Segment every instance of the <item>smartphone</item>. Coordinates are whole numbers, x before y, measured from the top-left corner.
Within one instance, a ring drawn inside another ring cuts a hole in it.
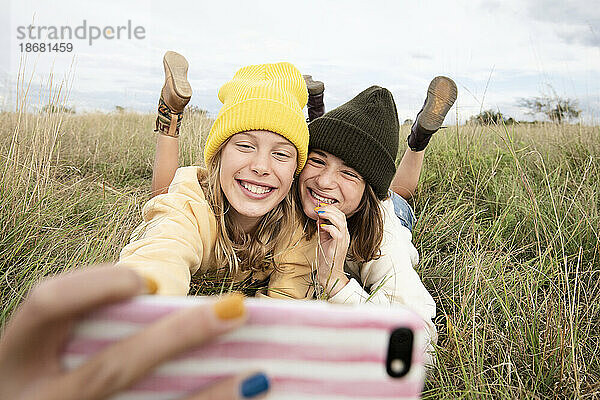
[[[333,304],[322,301],[307,301],[251,298],[244,301],[250,319],[243,327],[161,365],[148,376],[113,399],[180,399],[219,379],[249,370],[261,370],[268,374],[271,384],[268,398],[282,400],[309,399],[419,399],[423,386],[425,374],[424,368],[425,328],[419,317],[408,309],[383,307],[367,304],[356,306]],[[206,302],[206,297],[177,297],[141,296],[127,302],[109,306],[94,313],[82,321],[75,327],[73,336],[66,347],[63,359],[66,368],[74,368],[96,352],[113,342],[135,333],[146,325],[176,310]]]

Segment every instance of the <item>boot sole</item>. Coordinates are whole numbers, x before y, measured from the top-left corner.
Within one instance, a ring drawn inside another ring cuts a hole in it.
[[[324,83],[320,81],[314,81],[311,75],[302,75],[305,81],[309,95],[318,95],[324,92]]]
[[[418,120],[418,124],[428,131],[434,131],[439,129],[443,123],[445,117],[457,98],[457,89],[456,85],[452,79],[442,76],[438,76],[432,80],[428,88],[428,92],[425,104],[422,111],[419,116]]]
[[[188,61],[181,55],[172,51],[168,51],[163,58],[163,63],[166,75],[170,74],[170,77],[174,91],[180,97],[184,99],[190,99],[192,95],[192,89],[187,79]]]

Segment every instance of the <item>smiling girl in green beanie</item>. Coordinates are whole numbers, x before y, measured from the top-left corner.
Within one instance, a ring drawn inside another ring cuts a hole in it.
[[[310,138],[308,160],[298,179],[298,203],[307,221],[306,240],[317,240],[319,249],[314,268],[306,268],[303,276],[297,267],[295,278],[275,272],[271,279],[272,283],[282,279],[293,288],[302,287],[302,282],[311,281],[314,292],[308,291],[308,297],[315,296],[333,303],[360,304],[368,302],[390,307],[401,305],[411,309],[421,316],[428,330],[427,347],[436,341],[437,333],[433,322],[436,312],[436,305],[414,268],[418,262],[418,253],[412,243],[412,212],[404,199],[389,190],[396,171],[395,161],[399,145],[399,126],[396,108],[392,95],[387,89],[373,85],[346,103],[314,120],[309,125]],[[297,298],[307,297],[304,292],[292,289],[291,294]],[[430,352],[427,356],[428,364],[432,363],[433,357]]]

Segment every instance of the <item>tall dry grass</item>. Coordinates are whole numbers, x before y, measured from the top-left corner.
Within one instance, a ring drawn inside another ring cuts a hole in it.
[[[418,218],[413,237],[422,259],[417,269],[438,305],[438,363],[425,387],[425,398],[487,397],[500,398],[596,398],[600,394],[599,329],[600,317],[600,261],[599,216],[600,128],[550,124],[526,126],[455,126],[437,134],[427,152],[426,163],[414,203]],[[148,198],[155,137],[152,132],[154,116],[130,113],[74,115],[70,114],[26,113],[23,106],[15,112],[0,113],[0,263],[3,324],[33,283],[45,275],[94,263],[114,261],[140,217],[140,208]],[[190,115],[184,120],[181,163],[186,165],[200,159],[202,143],[210,122],[200,115]],[[59,105],[62,99],[60,95],[52,100]]]
[[[426,397],[569,398],[594,398],[600,396],[599,328],[600,324],[600,208],[599,176],[600,172],[600,129],[595,127],[543,124],[527,126],[463,126],[451,129],[438,137],[429,152],[416,203],[419,221],[414,234],[414,240],[422,257],[419,270],[437,302],[440,334],[438,354],[439,364],[427,386]]]
[[[42,277],[57,272],[94,263],[115,261],[131,231],[140,221],[140,209],[149,196],[155,136],[153,132],[154,116],[131,113],[93,114],[78,115],[66,113],[26,112],[28,97],[27,88],[23,87],[16,112],[0,112],[0,227],[0,271],[2,278],[0,288],[2,307],[1,321],[2,325],[31,286]],[[202,135],[188,135],[182,139],[181,162],[186,165],[201,159]],[[187,115],[183,129],[195,132],[206,132],[211,122],[200,114]],[[61,85],[48,90],[56,94],[48,99],[58,109],[63,105],[67,92]]]

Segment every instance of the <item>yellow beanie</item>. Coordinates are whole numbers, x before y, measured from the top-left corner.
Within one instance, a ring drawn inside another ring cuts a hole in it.
[[[301,171],[307,159],[309,136],[307,124],[302,111],[308,100],[308,94],[305,82],[299,70],[289,63],[283,63],[254,65],[244,67],[237,71],[232,80],[220,87],[218,97],[223,104],[211,129],[204,148],[204,159],[207,164],[216,153],[223,142],[233,135],[242,132],[252,130],[265,130],[279,134],[294,144],[298,151],[298,163],[296,173]]]

